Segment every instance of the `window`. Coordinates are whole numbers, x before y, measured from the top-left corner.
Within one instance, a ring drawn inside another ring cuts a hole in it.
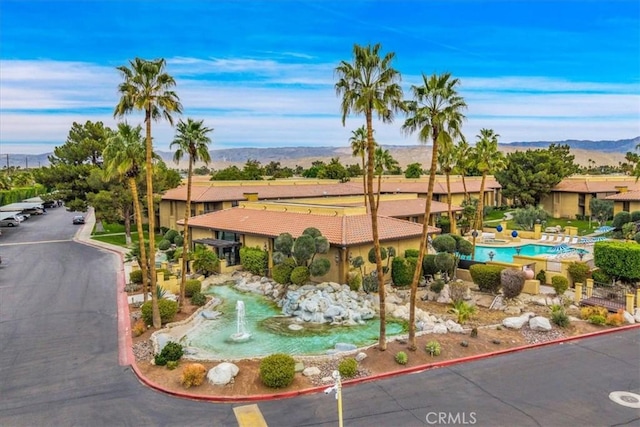
[[[623,211],[628,212],[630,212],[630,201],[623,201]]]

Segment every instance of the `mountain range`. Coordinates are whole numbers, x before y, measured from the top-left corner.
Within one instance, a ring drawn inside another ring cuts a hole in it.
[[[298,165],[306,168],[310,166],[313,161],[319,160],[327,162],[332,158],[339,157],[343,164],[359,163],[361,159],[353,157],[350,146],[342,147],[305,147],[239,148],[210,150],[212,161],[208,167],[215,169],[220,169],[233,165],[242,166],[250,159],[258,160],[264,166],[272,161],[280,162],[282,166],[294,167]],[[640,136],[632,139],[592,141],[588,140],[542,141],[516,142],[500,144],[500,150],[504,153],[540,148],[545,148],[552,144],[569,145],[578,165],[586,166],[593,161],[598,165],[615,165],[623,161],[626,153],[634,151],[640,142]],[[389,145],[384,145],[403,168],[408,164],[418,162],[428,166],[430,160],[430,149],[422,145],[403,146]],[[16,154],[3,155],[0,159],[0,168],[11,166],[23,168],[29,168],[49,165],[48,156],[53,153],[44,153],[36,155]],[[172,152],[159,151],[158,153],[169,166],[175,165]],[[186,162],[182,162],[179,167],[184,168]]]

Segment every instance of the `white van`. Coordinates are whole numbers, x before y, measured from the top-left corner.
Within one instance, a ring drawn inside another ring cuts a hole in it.
[[[0,227],[10,227],[19,226],[21,221],[17,218],[14,216],[10,217],[8,217],[1,220],[0,221]]]

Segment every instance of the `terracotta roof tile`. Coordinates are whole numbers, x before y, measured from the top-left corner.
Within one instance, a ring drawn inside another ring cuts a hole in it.
[[[381,199],[378,211],[379,215],[393,217],[403,217],[424,215],[426,200],[425,198],[418,198],[416,199],[392,200],[382,201]],[[448,204],[432,200],[431,207],[431,214],[445,213],[448,212]],[[462,208],[452,204],[452,211],[455,212],[462,210]]]
[[[606,197],[607,200],[622,201],[640,201],[640,190],[636,190],[638,191],[631,191],[623,192],[613,195]]]
[[[635,182],[635,179],[631,178],[623,180],[617,179],[608,179],[605,177],[601,180],[590,179],[586,177],[582,179],[572,178],[565,179],[558,184],[553,189],[553,191],[560,192],[589,193],[615,193],[619,191],[619,187],[626,186],[630,192],[631,191],[640,190],[640,182]]]

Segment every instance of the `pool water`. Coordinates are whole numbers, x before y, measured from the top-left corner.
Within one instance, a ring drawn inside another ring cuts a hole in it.
[[[513,261],[513,256],[517,254],[515,247],[506,247],[486,246],[476,245],[475,260],[483,262],[490,261],[489,252],[493,251],[495,254],[492,261],[512,263]],[[527,244],[525,245],[519,246],[520,250],[520,255],[529,256],[534,256],[548,254],[551,246],[532,244]],[[469,259],[471,257],[465,257]]]
[[[293,355],[321,355],[334,348],[336,343],[349,343],[361,347],[376,343],[379,335],[379,319],[368,321],[363,325],[351,326],[319,325],[306,323],[300,324],[304,328],[300,330],[292,330],[288,327],[292,322],[291,318],[281,317],[281,310],[271,301],[259,295],[241,292],[229,286],[215,286],[206,291],[221,299],[223,303],[211,309],[224,313],[218,319],[204,321],[190,330],[179,342],[185,346],[198,348],[211,355],[221,359],[237,359],[264,356],[276,353],[285,353]],[[237,331],[235,306],[238,300],[243,300],[245,307],[245,329],[252,335],[250,340],[245,342],[233,342],[229,337]],[[400,322],[387,321],[387,336],[403,333],[403,326]]]

